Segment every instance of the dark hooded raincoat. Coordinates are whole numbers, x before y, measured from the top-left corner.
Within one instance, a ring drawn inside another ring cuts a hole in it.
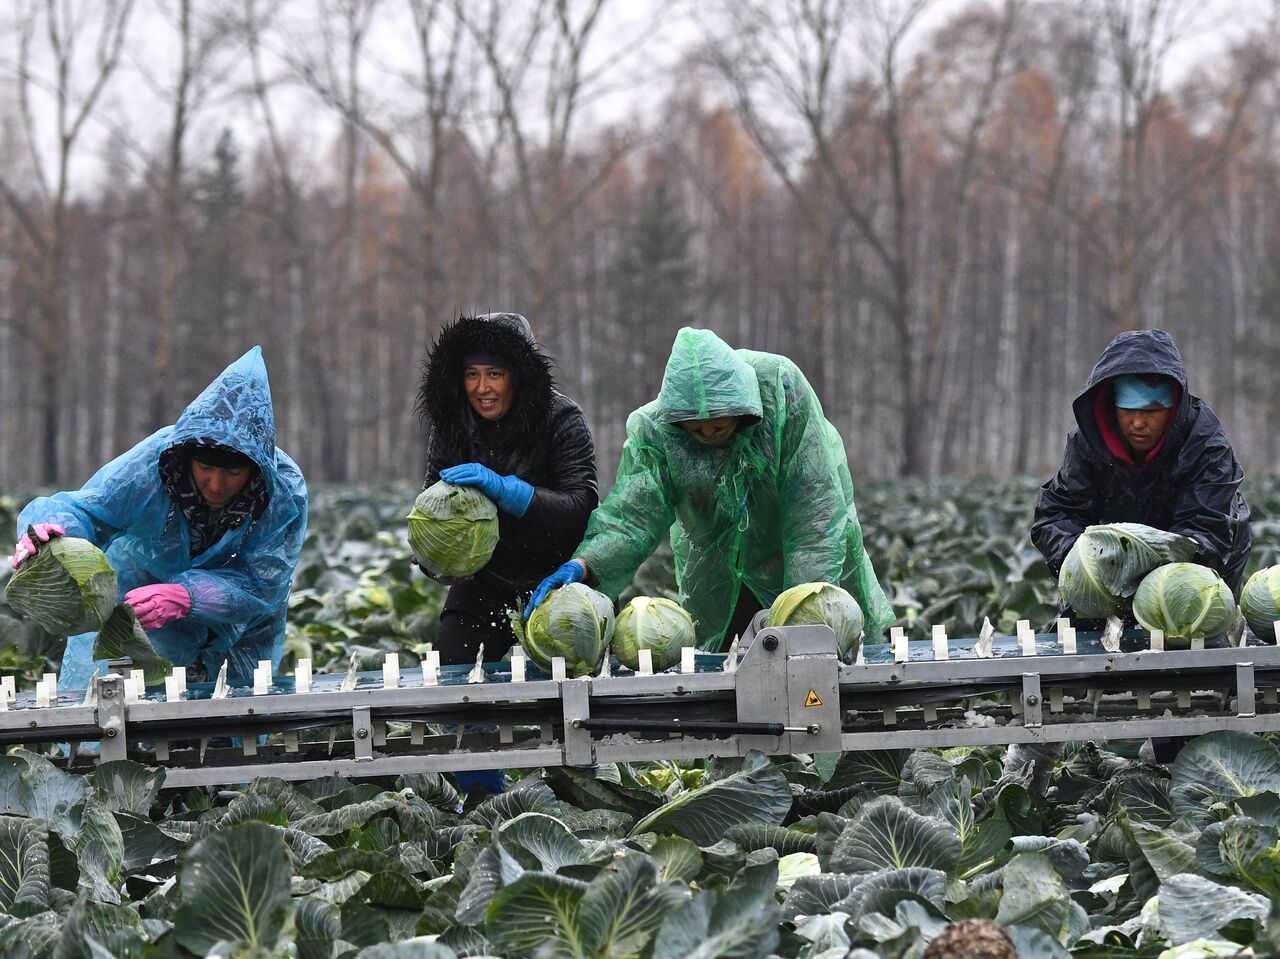
[[[501,475],[515,475],[536,488],[527,510],[520,518],[499,510],[499,541],[488,564],[469,580],[450,587],[442,619],[442,632],[450,632],[452,617],[477,624],[463,649],[442,649],[442,661],[473,659],[479,643],[507,645],[485,653],[499,655],[516,642],[504,610],[519,608],[533,588],[547,575],[572,556],[598,498],[593,440],[583,412],[574,401],[556,390],[550,360],[540,352],[527,319],[515,313],[497,313],[459,319],[441,330],[426,362],[417,410],[430,422],[425,486],[435,483],[444,468],[471,462],[480,463]],[[506,359],[514,376],[515,394],[511,408],[500,420],[489,421],[476,414],[465,396],[464,375],[468,356],[485,353]],[[444,645],[456,645],[457,635]]]
[[[617,482],[593,516],[578,552],[602,591],[615,599],[670,530],[682,605],[694,619],[700,648],[720,650],[741,587],[745,585],[765,608],[786,588],[808,582],[827,581],[847,588],[866,613],[866,641],[875,642],[895,618],[864,549],[845,452],[837,431],[823,416],[819,400],[798,367],[784,356],[731,348],[709,330],[683,328],[677,335],[658,398],[630,414]],[[704,446],[678,424],[683,420],[743,416],[747,420],[725,447]]]
[[[1199,544],[1194,562],[1214,568],[1238,596],[1251,545],[1250,510],[1239,488],[1244,475],[1221,422],[1205,402],[1190,393],[1182,357],[1169,334],[1159,329],[1123,332],[1106,348],[1072,407],[1078,427],[1069,434],[1060,470],[1042,488],[1037,501],[1031,535],[1055,577],[1076,538],[1089,525],[1129,521],[1188,536]],[[1114,377],[1126,374],[1165,374],[1176,381],[1174,414],[1158,447],[1136,464],[1120,432],[1114,414]]]
[[[249,679],[259,660],[270,660],[277,668],[283,652],[287,603],[307,524],[308,496],[302,473],[289,456],[275,446],[275,426],[267,370],[257,346],[225,369],[184,411],[175,425],[162,428],[98,470],[80,490],[35,499],[18,515],[18,533],[35,523],[57,523],[70,536],[84,537],[104,549],[118,576],[119,597],[139,586],[168,582],[185,586],[193,598],[189,615],[147,633],[158,652],[178,666],[203,666],[212,679],[226,660],[229,680]],[[161,473],[167,458],[178,457],[185,470],[184,446],[194,442],[215,443],[248,455],[258,467],[262,482],[249,484],[260,493],[252,506],[241,511],[233,500],[226,530],[192,556],[192,528]],[[95,669],[91,656],[94,633],[70,637],[62,662],[60,686],[83,689]]]

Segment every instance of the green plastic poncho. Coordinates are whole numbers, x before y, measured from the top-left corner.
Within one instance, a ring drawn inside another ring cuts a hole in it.
[[[875,643],[895,617],[865,552],[844,448],[836,429],[824,418],[818,398],[795,363],[779,355],[731,348],[710,331],[682,328],[677,335],[658,398],[632,413],[615,485],[591,517],[585,539],[575,554],[587,563],[602,592],[615,599],[670,529],[681,604],[695,620],[698,646],[708,650],[720,650],[741,585],[748,587],[766,609],[785,588],[818,580],[839,584],[851,593],[867,615],[866,640]],[[678,424],[683,420],[743,416],[749,420],[723,448],[704,446]]]

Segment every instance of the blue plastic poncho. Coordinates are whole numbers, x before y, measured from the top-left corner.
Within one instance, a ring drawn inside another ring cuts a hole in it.
[[[865,612],[867,642],[874,642],[895,617],[864,549],[845,452],[837,431],[824,417],[817,396],[795,363],[776,354],[732,349],[710,331],[684,328],[677,335],[658,398],[631,414],[616,483],[591,518],[583,544],[577,550],[606,594],[616,598],[670,528],[682,606],[694,617],[699,647],[720,650],[742,584],[749,588],[766,609],[786,588],[819,580],[844,586]],[[725,447],[704,446],[678,424],[684,420],[745,416],[744,424]]]
[[[161,429],[97,471],[80,490],[35,499],[18,515],[18,532],[37,522],[61,524],[67,535],[83,537],[103,548],[117,573],[120,597],[138,586],[172,582],[186,587],[193,599],[190,615],[147,633],[159,653],[177,665],[204,665],[212,677],[227,660],[229,679],[249,679],[258,661],[268,659],[277,667],[283,652],[288,594],[306,530],[308,503],[305,481],[297,465],[275,445],[275,425],[267,373],[259,346],[228,366],[185,410],[175,425]],[[245,453],[260,467],[270,495],[266,507],[256,518],[232,527],[197,556],[191,557],[188,522],[163,486],[158,465],[163,451],[191,440],[209,440]],[[93,633],[70,637],[63,659],[59,684],[66,688],[84,688],[93,672]]]

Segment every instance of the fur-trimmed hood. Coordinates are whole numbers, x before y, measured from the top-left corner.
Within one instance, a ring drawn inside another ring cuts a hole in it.
[[[480,417],[475,414],[466,398],[464,382],[465,359],[476,352],[496,354],[507,360],[515,382],[515,396],[511,409],[502,419],[503,433],[514,437],[533,437],[544,426],[551,409],[555,388],[551,360],[540,352],[529,323],[522,315],[511,313],[490,313],[476,316],[463,316],[442,328],[423,366],[423,378],[419,389],[417,410],[437,435],[468,431],[479,424]]]

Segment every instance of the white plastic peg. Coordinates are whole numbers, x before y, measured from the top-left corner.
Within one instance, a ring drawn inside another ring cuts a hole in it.
[[[1062,651],[1064,655],[1076,655],[1077,651],[1076,630],[1074,626],[1068,624],[1060,633],[1060,639],[1062,647]]]
[[[1205,646],[1205,638],[1201,636],[1202,637],[1193,637],[1190,642],[1190,649],[1194,651],[1204,650]]]
[[[180,682],[175,672],[165,677],[165,691],[166,701],[171,702],[180,701],[183,690],[183,686]]]
[[[130,669],[125,681],[126,703],[137,703],[145,693],[145,675],[142,669]]]
[[[437,650],[432,649],[427,652],[427,656],[423,666],[423,681],[424,685],[434,686],[439,684],[440,672],[440,656]]]
[[[42,679],[37,681],[35,690],[36,702],[37,707],[43,708],[50,706],[50,692],[46,680]]]
[[[1036,646],[1035,635],[1029,620],[1022,619],[1017,621],[1016,625],[1022,656],[1036,656]]]
[[[1278,620],[1273,622],[1273,632],[1276,638],[1277,644],[1280,645],[1280,620]]]
[[[652,658],[652,650],[645,648],[638,650],[638,675],[653,675]]]
[[[905,662],[909,659],[908,643],[905,631],[902,627],[895,626],[890,628],[891,639],[894,655],[895,662]]]
[[[311,692],[312,684],[312,661],[308,658],[303,658],[298,660],[295,669],[295,691],[298,693],[307,693]]]
[[[526,658],[522,650],[513,650],[511,657],[511,683],[526,682]]]
[[[1165,651],[1165,640],[1163,631],[1159,629],[1154,629],[1150,631],[1150,651]]]
[[[48,689],[51,701],[56,701],[58,697],[58,678],[56,673],[48,672],[43,674],[43,679]]]
[[[554,656],[551,662],[551,672],[552,680],[556,682],[563,682],[567,679],[565,658],[561,656]]]
[[[16,701],[16,693],[15,680],[13,675],[0,677],[0,692],[6,700],[11,702]]]
[[[399,687],[400,680],[399,659],[397,653],[392,652],[386,654],[384,663],[383,674],[383,687],[386,689],[395,689]]]
[[[253,683],[253,695],[258,696],[267,694],[271,684],[271,665],[270,661],[259,661],[253,671],[252,679]]]
[[[740,646],[740,637],[735,635],[726,653],[723,663],[722,671],[725,673],[732,673],[737,671]]]
[[[933,658],[937,661],[949,660],[949,654],[948,641],[945,626],[941,625],[932,625]]]
[[[681,662],[680,671],[683,673],[691,673],[695,672],[695,648],[691,646],[685,646],[681,648]]]

